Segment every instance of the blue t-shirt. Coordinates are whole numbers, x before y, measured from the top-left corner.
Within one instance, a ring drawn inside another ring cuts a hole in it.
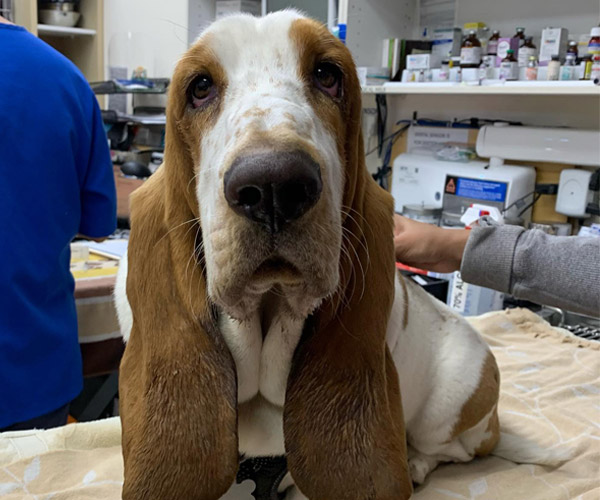
[[[80,393],[82,386],[82,372],[74,297],[74,281],[70,272],[70,242],[78,232],[93,237],[107,236],[114,231],[116,224],[116,194],[111,160],[98,104],[88,84],[75,66],[59,53],[21,27],[0,23],[0,363],[0,428],[48,413],[66,404]]]

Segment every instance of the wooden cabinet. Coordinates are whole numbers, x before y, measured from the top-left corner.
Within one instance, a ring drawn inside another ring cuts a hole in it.
[[[38,18],[38,0],[18,0],[14,6],[15,22],[23,26],[33,34],[39,37],[71,60],[82,72],[88,81],[104,80],[104,26],[103,15],[104,11],[103,0],[81,0],[79,6],[81,17],[77,27],[69,28],[39,24]]]
[[[123,176],[119,166],[115,165],[113,167],[115,179],[117,195],[117,217],[120,219],[129,219],[129,197],[132,192],[143,184],[144,180],[127,177]]]

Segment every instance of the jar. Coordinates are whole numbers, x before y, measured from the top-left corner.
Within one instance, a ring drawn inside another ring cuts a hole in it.
[[[471,30],[468,37],[463,42],[460,54],[460,64],[461,68],[478,68],[481,62],[482,51],[481,44],[476,35],[476,30]]]
[[[547,71],[547,80],[549,81],[558,80],[560,75],[560,69],[561,65],[559,55],[553,55],[551,60],[548,64]]]

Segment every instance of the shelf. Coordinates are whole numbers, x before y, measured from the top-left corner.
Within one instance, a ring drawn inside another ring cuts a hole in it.
[[[96,95],[117,94],[165,94],[171,79],[165,78],[151,78],[149,79],[141,80],[137,82],[133,80],[121,80],[117,79],[113,80],[94,82],[89,84]]]
[[[600,85],[596,85],[590,81],[576,81],[540,82],[519,81],[517,82],[493,83],[485,83],[481,86],[475,82],[469,83],[434,82],[426,83],[412,83],[390,82],[383,85],[370,85],[362,87],[362,93],[367,94],[408,95],[413,94],[440,95],[502,95],[577,96],[595,96],[600,97]]]
[[[54,25],[37,24],[38,35],[41,36],[70,37],[79,36],[92,36],[96,35],[96,30],[73,27],[53,26]]]

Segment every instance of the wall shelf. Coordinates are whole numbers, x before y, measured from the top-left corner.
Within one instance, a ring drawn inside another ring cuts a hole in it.
[[[49,25],[42,24],[38,24],[37,27],[38,35],[41,36],[73,37],[74,36],[95,36],[97,31],[93,29],[89,29],[74,27],[68,27]]]
[[[410,83],[390,82],[383,85],[368,85],[362,87],[362,93],[368,94],[409,95],[413,94],[430,95],[516,95],[539,96],[593,96],[600,97],[600,85],[596,85],[590,81],[529,82],[524,81],[508,82],[501,84],[489,84],[479,85],[474,82],[470,83],[434,82],[426,83]]]

